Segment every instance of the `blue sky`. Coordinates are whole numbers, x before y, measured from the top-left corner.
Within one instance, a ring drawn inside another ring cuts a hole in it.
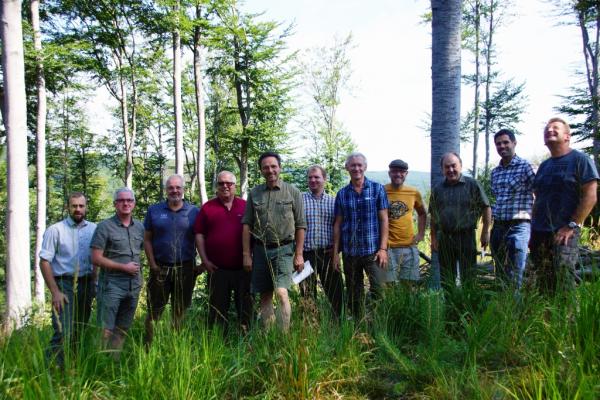
[[[264,18],[295,24],[295,34],[289,40],[290,49],[301,49],[333,43],[334,35],[342,37],[352,32],[356,48],[352,51],[353,81],[352,94],[344,96],[339,113],[340,118],[362,152],[368,157],[370,170],[384,170],[391,159],[402,158],[415,170],[428,171],[430,164],[430,148],[429,139],[421,128],[431,105],[431,80],[430,27],[421,23],[421,16],[428,10],[429,0],[374,0],[369,2],[354,0],[301,0],[297,1],[273,0],[248,0],[244,6],[247,11],[265,12]],[[518,139],[517,153],[532,160],[538,160],[546,155],[547,151],[543,144],[542,131],[545,121],[556,114],[552,109],[560,103],[557,95],[567,93],[567,88],[576,82],[574,71],[577,66],[584,66],[578,27],[560,24],[548,2],[544,0],[515,0],[510,15],[498,34],[498,62],[504,78],[514,78],[518,82],[525,81],[529,103],[519,129],[525,134]],[[463,114],[471,107],[473,94],[471,88],[464,88],[462,98]],[[471,144],[460,147],[465,166],[471,166]],[[471,68],[469,55],[463,51],[463,74]],[[492,146],[491,161],[496,163],[499,158]]]

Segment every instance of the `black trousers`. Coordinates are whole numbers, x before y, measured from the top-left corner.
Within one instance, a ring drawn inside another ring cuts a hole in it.
[[[475,277],[475,270],[477,251],[475,236],[475,229],[452,232],[438,232],[438,251],[440,263],[440,272],[442,287],[445,289],[456,287],[457,271],[460,271],[460,281],[462,285],[473,281]]]
[[[343,285],[341,273],[333,268],[331,254],[331,249],[318,249],[304,252],[303,256],[305,261],[309,261],[315,272],[300,283],[300,292],[303,297],[311,297],[316,300],[317,294],[317,273],[324,291],[331,305],[334,315],[339,318],[342,311],[342,305]]]
[[[209,297],[209,313],[208,317],[210,326],[219,323],[226,331],[228,323],[228,313],[231,302],[232,293],[233,295],[235,308],[241,325],[248,327],[253,319],[253,299],[250,292],[250,273],[242,269],[236,270],[219,269],[214,272],[208,273],[207,282]]]

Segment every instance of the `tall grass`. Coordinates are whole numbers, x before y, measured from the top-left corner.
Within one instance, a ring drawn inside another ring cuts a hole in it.
[[[155,340],[147,351],[143,345],[143,311],[137,317],[119,363],[99,348],[97,329],[91,325],[76,352],[66,356],[64,370],[48,365],[43,354],[51,334],[50,326],[29,325],[0,342],[0,397],[21,399],[238,399],[394,398],[477,399],[600,399],[600,282],[582,284],[572,301],[544,298],[532,293],[515,293],[478,287],[461,288],[449,293],[422,291],[396,286],[387,291],[365,322],[331,320],[326,300],[319,299],[316,315],[309,309],[300,310],[298,297],[292,293],[294,311],[291,331],[286,334],[277,329],[265,330],[255,326],[246,336],[232,329],[225,337],[219,329],[207,330],[204,316],[206,308],[203,298],[190,310],[182,331],[172,331],[167,313],[156,326]]]

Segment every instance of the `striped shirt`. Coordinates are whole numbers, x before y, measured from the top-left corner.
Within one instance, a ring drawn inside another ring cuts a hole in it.
[[[341,249],[344,254],[352,256],[364,256],[373,254],[379,249],[380,243],[380,236],[379,211],[388,209],[388,200],[383,185],[369,180],[365,177],[363,189],[359,195],[354,189],[351,183],[342,188],[336,195],[335,204],[335,216],[342,216],[341,233]]]
[[[334,206],[335,202],[335,198],[325,193],[318,197],[309,192],[305,192],[303,195],[304,208],[308,227],[305,236],[304,247],[304,251],[314,250],[328,248],[332,247],[333,241]]]
[[[532,188],[535,174],[531,165],[525,160],[515,155],[508,165],[504,166],[501,161],[499,165],[492,170],[491,177],[491,186],[495,199],[495,203],[492,208],[492,212],[494,220],[507,221],[518,219],[531,219],[533,200]]]

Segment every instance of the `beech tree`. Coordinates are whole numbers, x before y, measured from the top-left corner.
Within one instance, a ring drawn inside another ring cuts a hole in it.
[[[46,209],[47,205],[46,200],[47,191],[46,186],[46,135],[45,131],[46,127],[46,116],[47,112],[46,89],[42,51],[42,46],[40,26],[39,10],[40,0],[31,0],[30,6],[31,14],[31,22],[33,30],[33,34],[36,65],[37,116],[36,121],[36,224],[35,242],[34,265],[35,300],[38,307],[43,307],[45,300],[45,285],[39,264],[39,259],[38,255],[41,249],[43,239],[43,235],[46,228]]]
[[[2,60],[4,103],[2,108],[4,125],[6,130],[7,156],[7,190],[8,194],[7,217],[7,254],[6,273],[7,329],[11,330],[22,325],[31,308],[30,240],[29,203],[27,156],[27,128],[24,59],[21,14],[21,0],[3,0],[1,4],[0,17],[0,34],[2,41]]]

